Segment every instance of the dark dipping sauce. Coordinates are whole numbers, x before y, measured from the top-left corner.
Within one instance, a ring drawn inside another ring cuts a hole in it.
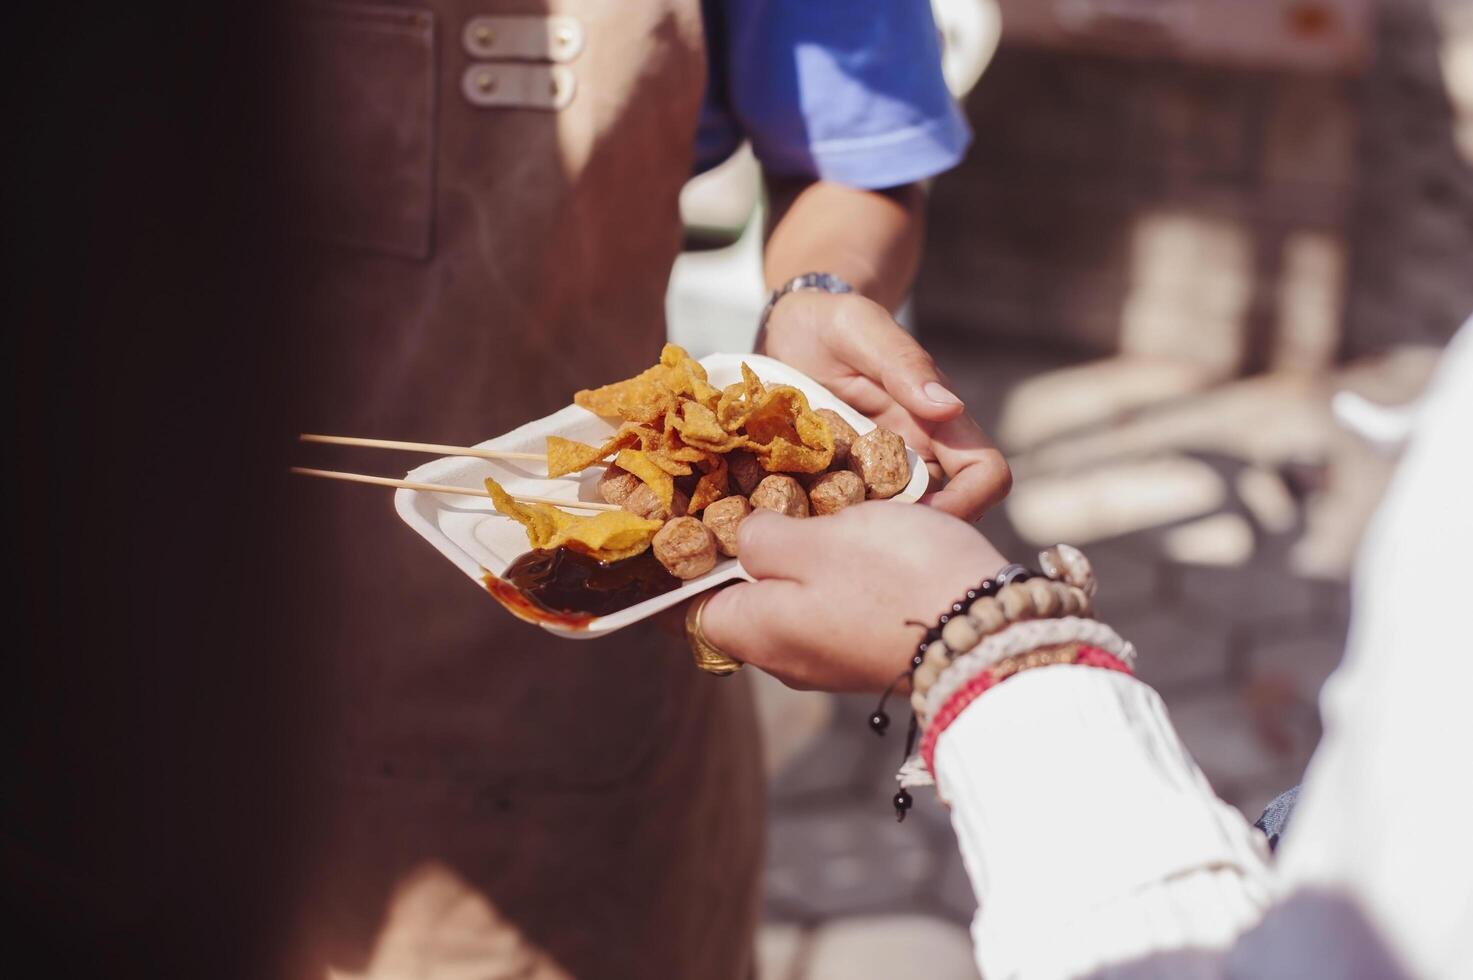
[[[668,573],[649,550],[633,558],[605,564],[582,553],[563,548],[533,551],[516,558],[499,577],[487,572],[484,578],[487,589],[514,614],[535,622],[573,627],[584,626],[594,618],[616,612],[679,587],[682,581]]]

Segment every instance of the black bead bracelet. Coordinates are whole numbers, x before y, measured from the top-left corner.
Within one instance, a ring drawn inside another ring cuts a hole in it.
[[[1029,580],[1041,574],[1015,562],[1007,565],[994,576],[983,580],[976,588],[968,589],[962,598],[951,604],[948,610],[940,615],[936,626],[928,628],[912,660],[912,670],[920,666],[928,646],[941,638],[942,628],[955,616],[964,614],[977,598],[994,596],[1008,585]]]
[[[901,673],[884,693],[876,709],[868,718],[868,726],[880,737],[889,729],[890,719],[885,709],[886,702],[900,682],[910,676],[923,663],[926,650],[930,644],[941,639],[942,629],[954,616],[963,615],[977,598],[995,595],[1008,585],[1029,580],[1040,575],[1019,564],[1013,563],[1007,565],[994,576],[982,580],[976,588],[968,589],[962,598],[952,603],[948,610],[942,613],[935,626],[927,628],[923,639],[919,644],[907,670]],[[913,802],[911,794],[903,788],[892,799],[897,821],[903,821]],[[908,759],[913,751],[917,733],[917,718],[912,714],[903,759]],[[910,621],[912,625],[923,626],[923,623]]]

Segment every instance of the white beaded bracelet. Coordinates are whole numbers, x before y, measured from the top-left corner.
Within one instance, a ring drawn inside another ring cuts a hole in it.
[[[926,693],[922,722],[933,718],[950,697],[965,684],[1003,659],[1042,647],[1068,643],[1079,643],[1097,647],[1117,657],[1128,666],[1134,666],[1135,648],[1106,624],[1096,620],[1077,617],[1065,617],[1057,619],[1034,620],[1017,623],[987,637],[969,651],[958,655]]]

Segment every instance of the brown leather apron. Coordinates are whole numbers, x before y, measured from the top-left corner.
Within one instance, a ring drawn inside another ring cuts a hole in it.
[[[497,913],[576,977],[747,977],[765,811],[756,730],[745,681],[699,675],[680,640],[647,623],[588,644],[561,640],[516,621],[395,518],[388,494],[357,487],[312,485],[319,520],[301,547],[332,562],[313,585],[328,618],[333,702],[323,706],[323,730],[332,732],[331,777],[323,785],[324,838],[304,920],[306,955],[340,975],[527,976],[525,958],[505,954]],[[694,129],[706,71],[698,0],[435,0],[419,4],[310,6],[292,94],[306,123],[299,216],[317,242],[299,262],[310,334],[303,342],[314,412],[302,429],[459,443],[487,438],[566,405],[575,389],[630,375],[654,361],[664,336],[663,295],[680,236],[677,195],[690,170]],[[423,460],[323,453],[312,457],[352,469],[391,473]]]

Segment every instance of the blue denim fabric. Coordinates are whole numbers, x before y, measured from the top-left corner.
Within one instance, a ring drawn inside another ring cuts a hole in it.
[[[1267,836],[1271,851],[1276,850],[1282,835],[1287,828],[1297,802],[1301,787],[1297,786],[1274,798],[1269,804],[1254,826]]]

